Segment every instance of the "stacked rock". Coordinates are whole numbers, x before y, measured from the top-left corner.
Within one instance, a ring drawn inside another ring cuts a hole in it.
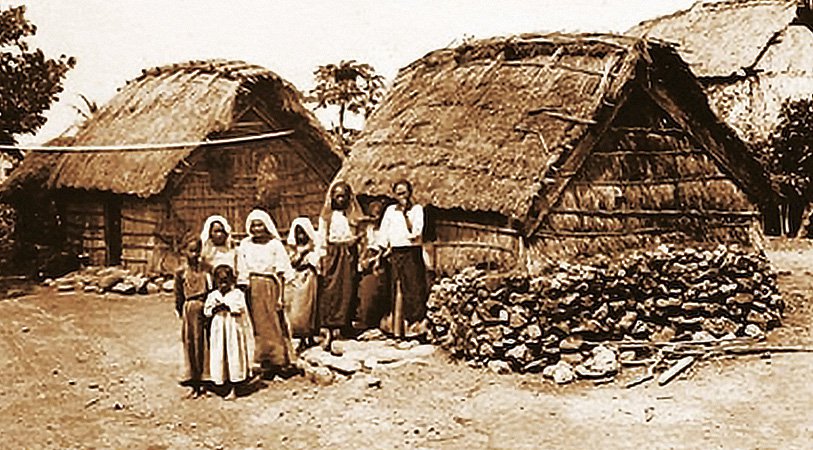
[[[652,341],[731,338],[744,335],[757,336],[780,324],[784,304],[778,290],[775,276],[765,256],[752,250],[723,246],[707,249],[661,247],[656,250],[630,254],[615,260],[596,260],[586,264],[561,263],[540,275],[532,276],[521,274],[495,275],[473,269],[466,269],[453,277],[443,279],[432,288],[428,311],[430,339],[458,356],[484,364],[499,361],[506,363],[515,371],[539,371],[564,359],[574,365],[591,356],[587,351],[600,342],[630,339]]]

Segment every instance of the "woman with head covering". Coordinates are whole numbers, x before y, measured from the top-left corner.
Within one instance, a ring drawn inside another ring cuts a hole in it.
[[[248,236],[242,240],[238,249],[237,282],[246,289],[255,333],[255,359],[268,376],[290,365],[293,357],[289,332],[284,316],[283,294],[284,282],[293,278],[294,272],[287,253],[271,217],[264,211],[255,208],[248,216],[245,225]]]
[[[285,285],[286,316],[291,326],[291,332],[293,337],[301,338],[300,347],[313,345],[314,334],[318,333],[316,302],[318,283],[318,277],[319,259],[316,233],[310,220],[306,217],[297,217],[291,224],[287,241],[289,248],[289,254],[294,271],[294,277]]]
[[[237,254],[233,247],[233,243],[230,236],[232,231],[231,227],[228,222],[223,216],[217,215],[213,215],[206,219],[200,235],[200,240],[202,244],[200,260],[202,268],[208,272],[212,271],[214,267],[221,265],[227,265],[235,269]]]
[[[361,218],[361,211],[349,185],[342,180],[332,185],[319,221],[320,241],[322,245],[322,277],[320,281],[318,298],[319,322],[321,326],[327,328],[327,338],[323,344],[327,349],[332,339],[339,336],[343,330],[349,330],[356,302],[358,253],[357,244],[357,227]]]

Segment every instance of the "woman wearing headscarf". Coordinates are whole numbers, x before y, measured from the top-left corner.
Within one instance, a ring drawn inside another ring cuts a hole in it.
[[[234,248],[231,238],[232,229],[225,217],[218,215],[213,215],[205,220],[200,236],[201,246],[200,264],[202,268],[210,274],[215,267],[221,265],[227,265],[235,269],[236,267],[237,254]]]
[[[319,220],[320,241],[323,247],[321,265],[322,275],[319,286],[318,302],[319,322],[321,326],[327,328],[327,337],[323,345],[328,349],[332,339],[339,336],[343,330],[349,330],[356,303],[358,251],[357,246],[358,239],[357,228],[362,214],[350,187],[346,182],[340,181],[334,184],[330,190]]]
[[[291,326],[291,336],[301,338],[300,345],[303,347],[313,345],[313,339],[318,330],[316,303],[318,283],[318,271],[320,260],[318,252],[317,236],[310,219],[306,217],[297,217],[291,224],[287,241],[291,263],[295,272],[293,278],[285,284],[286,316]]]
[[[255,350],[254,359],[268,375],[278,372],[290,365],[294,356],[291,346],[290,336],[283,312],[283,296],[284,280],[293,278],[293,269],[279,234],[270,216],[262,210],[255,209],[248,215],[245,225],[248,236],[241,241],[238,251],[237,278],[238,285],[242,285],[248,295],[255,336]]]

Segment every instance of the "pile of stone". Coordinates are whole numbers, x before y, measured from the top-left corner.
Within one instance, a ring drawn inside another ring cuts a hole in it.
[[[411,364],[427,364],[427,359],[436,351],[433,345],[421,344],[417,341],[396,341],[385,337],[381,331],[376,329],[368,331],[355,340],[333,341],[329,351],[317,346],[308,349],[300,354],[296,365],[311,382],[321,385],[327,385],[340,381],[345,381],[357,375],[365,376],[370,387],[376,387],[381,381],[374,375],[380,371]]]
[[[584,378],[600,378],[614,375],[619,369],[619,346],[605,345],[614,342],[662,342],[731,340],[743,336],[758,338],[766,331],[779,325],[784,305],[776,285],[776,278],[764,255],[736,247],[701,249],[662,246],[653,251],[631,254],[617,260],[595,260],[583,265],[563,263],[538,276],[518,275],[492,275],[470,268],[433,286],[428,311],[430,340],[456,355],[497,371],[542,372],[553,378],[569,379],[574,375]]]
[[[60,292],[111,293],[126,295],[150,295],[162,292],[173,292],[175,279],[171,276],[148,276],[138,272],[125,270],[119,267],[88,267],[56,279],[45,280],[46,285],[54,288]]]

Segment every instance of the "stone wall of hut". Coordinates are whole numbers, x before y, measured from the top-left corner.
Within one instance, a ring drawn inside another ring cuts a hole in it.
[[[669,118],[668,114],[642,93],[634,93],[567,187],[548,215],[540,232],[530,241],[531,253],[548,257],[595,254],[667,243],[695,242],[750,243],[752,228],[759,214],[756,208],[730,176],[724,173],[708,151]]]

